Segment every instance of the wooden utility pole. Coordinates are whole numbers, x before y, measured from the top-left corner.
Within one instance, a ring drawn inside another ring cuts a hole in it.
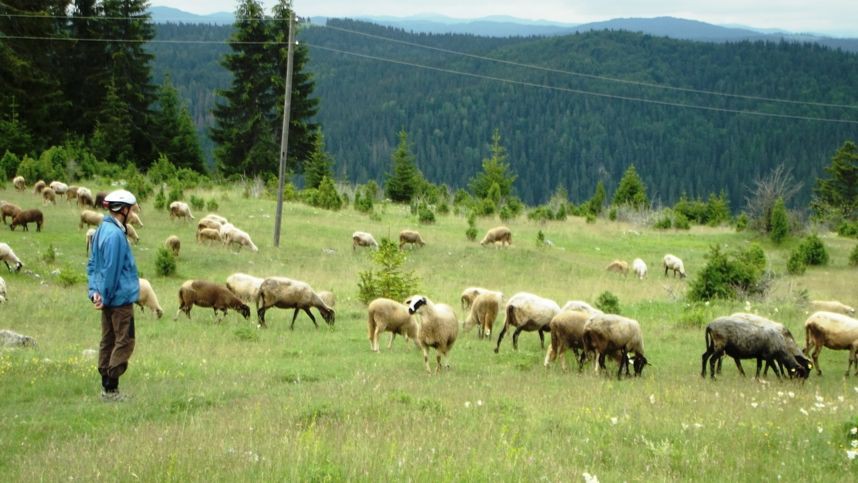
[[[295,26],[295,12],[290,10],[288,39],[287,68],[285,83],[285,88],[283,118],[281,137],[281,143],[279,165],[278,192],[275,220],[275,227],[273,243],[274,247],[279,247],[282,215],[283,196],[285,177],[285,170],[288,146],[288,135],[290,119],[291,100],[293,65],[293,51],[295,42],[294,38]]]

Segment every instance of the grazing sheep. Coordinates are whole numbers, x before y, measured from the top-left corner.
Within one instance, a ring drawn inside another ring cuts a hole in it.
[[[0,213],[2,213],[2,220],[4,225],[7,224],[7,217],[13,219],[22,209],[16,205],[4,201],[0,206]]]
[[[391,349],[394,338],[398,334],[403,335],[407,339],[412,339],[419,348],[417,337],[418,327],[417,323],[412,317],[406,305],[387,298],[376,298],[368,305],[368,335],[372,351],[379,352],[379,336],[383,331],[392,332],[387,348]]]
[[[261,285],[264,279],[243,273],[234,273],[226,278],[226,287],[240,299],[244,302],[249,303],[256,300]]]
[[[85,226],[96,226],[100,225],[103,220],[104,216],[103,214],[88,210],[83,210],[80,214],[79,229],[81,229]]]
[[[668,270],[673,270],[674,276],[675,278],[678,273],[681,278],[686,278],[686,273],[684,267],[683,261],[677,257],[670,254],[666,254],[663,258],[663,264],[665,276],[667,276]]]
[[[179,238],[174,235],[170,235],[165,241],[164,245],[166,249],[170,251],[174,257],[178,257],[180,250],[181,246],[181,242]]]
[[[570,311],[579,311],[588,313],[591,315],[604,313],[602,311],[593,307],[588,303],[583,301],[573,300],[574,301],[569,301],[561,308],[561,312]]]
[[[805,353],[811,355],[818,375],[822,374],[818,361],[818,356],[823,347],[835,350],[849,350],[849,357],[846,375],[847,377],[854,363],[856,367],[856,374],[858,374],[858,319],[834,312],[819,311],[812,314],[805,322],[806,338]]]
[[[228,221],[225,217],[212,213],[210,213],[205,216],[201,219],[213,220],[222,225],[228,223]]]
[[[79,187],[74,185],[70,186],[69,186],[65,193],[67,203],[69,203],[73,200],[77,200]]]
[[[37,228],[36,231],[40,233],[43,222],[43,215],[41,211],[37,209],[31,209],[29,210],[22,210],[14,217],[10,227],[13,231],[18,226],[23,226],[23,231],[29,231],[28,226],[29,223],[36,223]]]
[[[353,251],[358,247],[371,247],[374,249],[378,250],[378,244],[371,234],[366,232],[357,231],[352,234],[353,246]]]
[[[417,245],[422,248],[425,244],[425,243],[418,231],[408,230],[402,230],[399,235],[399,248],[402,249],[405,244],[411,244],[411,246]]]
[[[853,307],[844,304],[838,301],[828,301],[812,300],[810,303],[814,311],[821,311],[838,313],[850,316],[854,316],[856,311]]]
[[[423,295],[415,295],[404,301],[410,315],[419,314],[421,319],[418,326],[417,337],[417,343],[423,353],[425,369],[431,373],[428,361],[429,347],[435,348],[437,362],[436,373],[442,369],[442,355],[448,359],[448,354],[456,340],[459,328],[459,323],[452,308],[445,304],[435,304]]]
[[[205,228],[197,232],[197,241],[201,243],[208,241],[211,242],[220,241],[221,239],[219,231],[214,229]]]
[[[479,295],[483,293],[492,292],[502,296],[501,292],[494,292],[490,290],[480,287],[469,287],[464,289],[461,295],[461,303],[463,310],[468,310],[471,306],[475,298]]]
[[[572,348],[577,360],[580,358],[580,351],[583,350],[583,337],[585,325],[587,321],[593,314],[579,310],[563,310],[552,318],[549,324],[551,335],[551,341],[544,360],[544,366],[548,367],[551,362],[555,361],[557,357],[560,357],[563,370],[566,370],[566,362],[563,354],[567,348]],[[583,362],[579,362],[579,371],[583,366]]]
[[[51,204],[56,205],[56,195],[53,189],[49,188],[50,187],[45,187],[41,192],[43,200],[43,205]]]
[[[68,185],[62,182],[58,181],[52,181],[48,186],[53,190],[55,194],[60,195],[66,194],[69,189]]]
[[[335,321],[335,311],[324,303],[307,283],[283,277],[271,277],[264,280],[260,287],[256,300],[257,313],[260,326],[265,327],[264,313],[270,306],[286,309],[293,308],[294,312],[290,326],[292,330],[299,309],[304,311],[311,319],[314,325],[318,328],[315,318],[309,309],[313,307],[318,309],[324,319],[329,325],[333,326]]]
[[[86,252],[88,257],[89,255],[91,250],[92,244],[92,240],[96,232],[96,228],[89,228],[86,233]]]
[[[336,298],[334,293],[330,291],[319,291],[317,293],[320,299],[330,308],[335,309],[336,302]]]
[[[224,317],[227,313],[227,309],[232,309],[238,311],[246,320],[250,314],[250,308],[240,300],[230,291],[225,286],[202,280],[187,280],[181,286],[178,293],[180,306],[174,318],[176,320],[180,312],[185,312],[189,320],[190,318],[190,311],[194,305],[207,308],[212,307],[217,317],[218,310],[222,310]]]
[[[648,363],[644,353],[643,340],[640,324],[635,320],[617,315],[604,313],[591,316],[586,322],[583,330],[582,341],[583,350],[580,359],[580,364],[584,361],[588,353],[596,353],[598,362],[597,370],[606,370],[605,363],[606,356],[610,354],[614,356],[619,364],[617,376],[620,380],[624,369],[628,376],[629,353],[633,354],[633,364],[635,377],[642,375],[642,370]]]
[[[501,342],[509,326],[516,327],[513,337],[513,348],[517,351],[517,342],[519,334],[523,331],[538,331],[542,348],[544,348],[544,332],[548,332],[551,319],[561,310],[558,304],[552,300],[540,297],[536,295],[524,292],[519,292],[509,299],[505,309],[506,319],[497,341],[497,345],[494,351],[498,353]]]
[[[106,208],[104,205],[104,199],[107,195],[107,192],[100,192],[96,193],[94,203],[95,207],[102,208]]]
[[[765,360],[779,378],[781,374],[776,363],[784,365],[789,372],[803,378],[807,376],[806,371],[790,352],[785,339],[781,332],[770,326],[757,325],[744,319],[731,317],[720,317],[707,325],[705,333],[706,349],[702,356],[702,365],[701,376],[706,377],[706,364],[709,359],[711,379],[715,379],[716,363],[725,354],[735,359],[740,372],[744,377],[744,372],[738,360],[743,359],[757,358],[757,368],[756,377],[758,378],[762,364]]]
[[[197,231],[208,228],[209,229],[219,230],[223,224],[226,224],[214,219],[204,218],[199,220],[197,226]]]
[[[194,219],[188,204],[180,201],[173,201],[169,206],[170,218],[184,219],[186,220],[190,219]]]
[[[13,178],[13,184],[16,190],[19,191],[24,191],[26,188],[25,178],[21,176],[17,176]]]
[[[127,225],[136,225],[136,226],[141,228],[144,226],[138,214],[133,211],[129,211],[128,216],[126,222]]]
[[[138,244],[140,239],[139,236],[133,226],[128,223],[125,227],[126,237],[129,241],[135,243],[133,244]]]
[[[38,180],[34,185],[34,194],[39,195],[46,188],[47,184],[42,180]]]
[[[0,346],[5,347],[36,347],[36,340],[29,336],[23,335],[13,331],[3,329],[5,330],[0,330]]]
[[[7,300],[7,286],[5,281],[1,276],[0,279],[0,303],[5,303]]]
[[[632,263],[632,270],[639,279],[642,280],[646,278],[647,272],[647,265],[643,260],[639,258],[635,258]]]
[[[804,369],[806,374],[809,374],[810,368],[810,362],[798,346],[791,332],[782,324],[755,314],[741,312],[737,312],[730,315],[729,317],[734,319],[743,320],[760,327],[772,328],[779,332],[784,338],[789,352]],[[741,364],[739,359],[735,359],[736,364],[740,369],[740,373],[745,374],[741,369]],[[720,375],[721,369],[721,360],[718,360],[717,371]],[[769,365],[767,364],[764,370],[764,376],[768,374]],[[778,366],[782,373],[784,372],[784,366]]]
[[[494,245],[499,242],[502,246],[511,245],[512,236],[509,228],[505,226],[500,226],[492,228],[488,231],[480,243],[483,246],[490,244]]]
[[[141,309],[141,310],[147,307],[155,313],[157,318],[159,319],[163,316],[163,311],[159,303],[156,295],[149,281],[139,277],[139,296],[136,303]]]
[[[95,208],[95,200],[91,190],[85,187],[79,187],[77,191],[77,204],[79,208],[86,207]]]
[[[228,247],[234,245],[238,245],[239,252],[243,246],[249,247],[254,252],[258,252],[258,247],[253,242],[249,234],[233,226],[233,227],[225,232],[221,231],[222,242]]]
[[[484,337],[490,337],[493,326],[499,312],[502,301],[502,295],[497,292],[486,292],[479,295],[474,299],[468,316],[463,325],[463,332],[467,332],[473,326],[478,325],[478,336],[481,340]]]
[[[606,271],[619,273],[623,275],[623,276],[627,276],[629,271],[629,265],[627,261],[621,260],[614,260],[606,267]]]

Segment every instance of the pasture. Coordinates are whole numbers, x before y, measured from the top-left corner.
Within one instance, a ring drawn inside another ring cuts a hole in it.
[[[243,198],[241,188],[194,193],[221,205],[217,212],[251,234],[260,252],[235,252],[194,242],[195,222],[171,221],[166,211],[156,212],[151,200],[142,204],[141,242],[133,249],[142,275],[151,281],[165,313],[161,320],[136,310],[137,347],[120,387],[133,398],[123,403],[102,403],[95,358],[84,353],[99,346],[99,315],[86,298],[84,231],[77,228],[79,210],[62,201],[47,207],[31,191],[17,192],[7,185],[0,198],[46,213],[42,232],[0,229],[0,241],[10,244],[26,266],[19,274],[0,270],[8,285],[9,302],[0,306],[0,326],[35,337],[36,349],[2,349],[0,359],[0,473],[5,481],[61,481],[471,480],[581,481],[585,472],[603,481],[726,480],[854,481],[858,462],[847,457],[858,426],[858,376],[843,377],[848,353],[824,350],[819,360],[825,374],[803,382],[742,378],[728,359],[719,381],[700,378],[700,357],[705,348],[703,328],[689,320],[684,292],[703,265],[710,244],[734,246],[760,242],[777,277],[766,300],[750,300],[751,310],[784,323],[804,346],[805,297],[858,303],[858,271],[845,263],[855,241],[823,234],[832,262],[798,277],[786,276],[785,264],[792,241],[778,248],[752,234],[738,234],[729,228],[694,227],[689,231],[658,231],[602,220],[587,225],[581,217],[540,225],[521,217],[509,223],[514,241],[509,249],[484,248],[466,240],[464,216],[439,216],[435,225],[420,226],[405,206],[376,206],[378,221],[350,209],[337,213],[286,203],[280,249],[272,248],[274,201]],[[499,317],[491,340],[477,340],[476,331],[461,333],[451,353],[451,369],[439,375],[426,375],[420,351],[398,338],[390,351],[384,334],[380,353],[369,352],[365,307],[356,300],[358,273],[373,267],[368,251],[352,251],[350,235],[355,229],[393,238],[404,228],[418,229],[428,245],[409,251],[405,268],[418,274],[422,294],[457,308],[462,288],[478,285],[511,294],[526,290],[559,302],[578,298],[592,303],[606,289],[619,297],[622,314],[640,320],[649,362],[642,378],[621,380],[594,373],[591,364],[580,374],[570,356],[570,371],[543,367],[544,352],[535,333],[522,333],[515,353],[508,333],[497,355],[492,351],[504,316]],[[290,332],[291,311],[269,310],[266,330],[232,312],[218,324],[209,309],[196,308],[175,320],[178,287],[188,278],[221,281],[238,270],[259,276],[283,275],[337,294],[336,326],[315,328],[303,313]],[[175,277],[155,276],[155,254],[172,233],[183,242]],[[649,277],[642,281],[603,270],[612,259],[637,257],[649,264]],[[668,251],[684,259],[689,281],[663,277],[659,260]],[[708,319],[745,309],[744,301],[696,306]],[[55,271],[78,274],[81,282],[64,287]],[[536,247],[535,239],[540,229],[555,247]],[[480,236],[499,221],[480,219]],[[53,245],[55,258],[44,256]]]

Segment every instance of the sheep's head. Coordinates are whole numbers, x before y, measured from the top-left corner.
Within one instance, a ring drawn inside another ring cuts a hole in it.
[[[418,295],[410,298],[405,301],[405,305],[408,306],[408,311],[410,315],[414,314],[418,311],[420,307],[426,305],[427,301],[426,297]]]
[[[15,266],[15,272],[20,272],[20,271],[23,266],[22,262],[18,261]]]
[[[248,319],[250,314],[250,310],[248,306],[242,303],[243,304],[240,304],[237,310],[245,319]]]
[[[330,308],[320,308],[320,312],[327,323],[331,326],[333,326],[335,322],[335,310]]]
[[[634,357],[633,362],[634,373],[636,377],[642,375],[643,368],[648,364],[648,360],[642,355],[637,355],[639,356]]]

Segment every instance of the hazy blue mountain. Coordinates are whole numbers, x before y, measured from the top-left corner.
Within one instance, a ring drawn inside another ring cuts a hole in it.
[[[194,14],[170,7],[154,6],[149,9],[154,23],[197,23],[221,25],[233,24],[234,16],[232,12],[219,12],[211,14],[203,15]]]

